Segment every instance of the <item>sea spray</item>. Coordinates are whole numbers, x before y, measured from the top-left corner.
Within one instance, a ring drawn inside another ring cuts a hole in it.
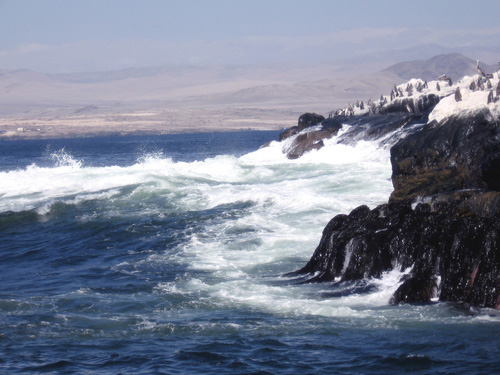
[[[498,364],[498,349],[486,351],[477,349],[498,333],[498,317],[490,310],[464,311],[445,304],[390,306],[388,301],[404,272],[388,272],[378,279],[367,279],[357,282],[310,284],[283,275],[302,266],[313,253],[326,223],[335,215],[367,202],[372,208],[387,199],[392,189],[387,147],[371,142],[346,144],[331,138],[322,150],[312,152],[298,160],[288,161],[279,142],[258,150],[258,146],[278,136],[254,133],[234,134],[165,136],[156,138],[157,143],[143,147],[144,138],[129,137],[76,142],[64,149],[66,154],[81,163],[48,164],[42,140],[39,155],[23,159],[0,172],[0,281],[3,287],[0,296],[0,355],[4,369],[21,373],[56,372],[179,372],[179,368],[193,373],[286,372],[337,372],[398,373],[408,369],[431,368],[448,374],[459,368],[472,371],[480,361],[486,368]],[[195,151],[193,146],[209,137],[225,139],[219,153]],[[231,139],[245,138],[234,153],[226,152]],[[253,151],[241,145],[254,142]]]

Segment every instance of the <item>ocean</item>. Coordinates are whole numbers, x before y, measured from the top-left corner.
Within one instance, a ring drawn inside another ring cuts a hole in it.
[[[0,373],[9,374],[486,374],[500,373],[500,314],[496,310],[470,308],[454,304],[436,302],[423,305],[389,305],[389,298],[397,287],[401,272],[388,272],[380,279],[369,279],[353,283],[304,283],[285,274],[305,266],[319,242],[323,228],[334,215],[348,212],[362,203],[372,208],[387,201],[392,190],[389,147],[377,141],[337,142],[337,137],[327,141],[325,147],[295,160],[287,160],[278,141],[259,149],[261,145],[278,138],[278,132],[247,131],[243,132],[107,137],[77,139],[0,141]]]

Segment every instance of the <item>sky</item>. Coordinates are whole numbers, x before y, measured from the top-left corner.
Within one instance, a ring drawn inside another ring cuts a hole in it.
[[[143,67],[173,64],[180,65],[279,63],[325,63],[378,54],[383,55],[392,51],[413,49],[416,56],[426,52],[461,50],[475,46],[499,55],[496,61],[500,61],[500,0],[483,0],[477,3],[471,0],[433,1],[380,0],[376,1],[346,0],[70,0],[0,0],[0,69],[30,69],[46,73],[113,70],[131,67]]]

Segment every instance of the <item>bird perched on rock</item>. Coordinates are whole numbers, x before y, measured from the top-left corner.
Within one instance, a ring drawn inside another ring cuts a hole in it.
[[[490,91],[487,99],[487,104],[489,104],[493,102],[494,102],[493,95],[493,91]]]
[[[451,78],[447,77],[445,74],[438,77],[438,80],[443,82],[447,82],[449,86],[452,86],[452,82]]]
[[[484,79],[483,77],[479,77],[478,81],[477,86],[479,90],[484,91],[485,89],[484,83]]]
[[[480,62],[481,61],[477,60],[476,68],[479,73],[481,76],[485,77],[486,75],[484,71],[480,66]]]

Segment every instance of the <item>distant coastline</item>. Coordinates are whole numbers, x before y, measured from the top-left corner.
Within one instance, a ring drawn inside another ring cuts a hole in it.
[[[238,109],[233,108],[229,109],[216,109],[154,110],[107,114],[77,114],[66,116],[48,116],[17,118],[0,118],[0,140],[44,139],[77,138],[103,136],[143,135],[220,132],[251,130],[279,130],[290,126],[296,121],[297,113],[292,111],[254,108],[249,108]]]

